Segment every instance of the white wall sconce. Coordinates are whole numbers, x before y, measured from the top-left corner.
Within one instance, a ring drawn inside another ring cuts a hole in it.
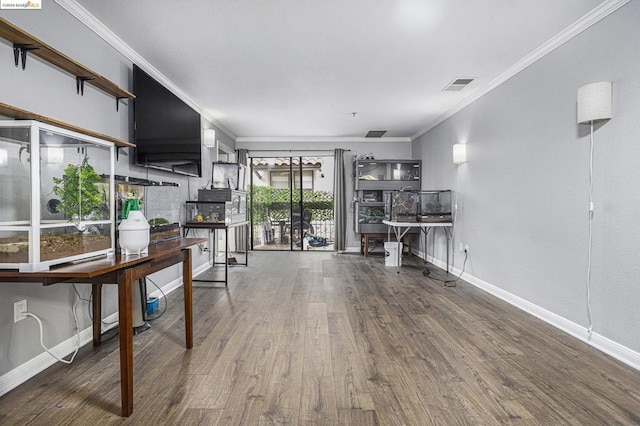
[[[0,149],[0,167],[8,167],[8,150],[4,149]]]
[[[43,152],[45,161],[49,164],[58,165],[63,164],[64,160],[64,153],[63,148],[57,147],[43,147]]]
[[[578,90],[577,95],[577,120],[578,124],[591,124],[595,122],[612,119],[612,81],[602,81],[581,86]]]
[[[467,148],[466,144],[454,144],[453,147],[453,163],[456,164],[462,164],[466,162],[467,160]]]
[[[588,207],[589,215],[588,241],[587,280],[586,284],[587,290],[587,304],[588,324],[587,333],[590,340],[593,327],[593,320],[589,296],[591,291],[591,250],[593,237],[592,228],[594,211],[593,190],[593,169],[594,147],[594,123],[612,118],[612,81],[603,81],[585,85],[580,87],[577,92],[577,120],[578,124],[586,124],[590,125],[589,169],[589,203]]]
[[[203,145],[207,147],[212,148],[216,146],[216,141],[215,130],[213,129],[205,129],[204,132]]]

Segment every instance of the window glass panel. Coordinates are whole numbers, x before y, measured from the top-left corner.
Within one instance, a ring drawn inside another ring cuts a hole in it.
[[[289,171],[271,171],[270,174],[270,183],[273,188],[280,189],[289,189]]]
[[[280,189],[289,189],[289,171],[271,171],[270,174],[270,183],[273,188]],[[303,170],[302,174],[303,178],[302,182],[303,186],[302,188],[305,189],[313,190],[313,170]],[[300,187],[300,174],[299,170],[294,172],[294,188],[299,189]]]

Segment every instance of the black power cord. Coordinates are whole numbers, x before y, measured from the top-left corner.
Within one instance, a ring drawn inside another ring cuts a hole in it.
[[[464,253],[465,251],[465,257],[463,262],[463,266],[462,270],[455,280],[445,280],[444,282],[444,286],[447,287],[455,287],[457,284],[457,282],[461,277],[465,270],[468,257],[468,252],[465,248]]]
[[[459,281],[465,270],[468,257],[468,252],[465,248],[464,253],[465,251],[465,257],[464,259],[462,271],[460,273],[456,278],[451,280],[435,278],[436,277],[430,277],[431,279],[436,281],[443,282],[444,286],[447,287],[456,287],[457,283],[457,281]],[[422,273],[425,275],[429,275],[428,271],[425,271],[428,273]]]

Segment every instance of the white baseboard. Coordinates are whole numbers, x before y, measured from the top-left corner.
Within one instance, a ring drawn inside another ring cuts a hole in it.
[[[0,377],[0,396],[1,396],[43,371],[58,361],[46,352],[44,352],[1,376]],[[74,352],[76,344],[76,335],[49,349],[58,357],[62,358]],[[80,345],[83,346],[92,340],[93,336],[91,327],[84,330],[80,333]],[[35,324],[36,329],[38,324]]]
[[[589,333],[587,328],[543,308],[485,281],[484,281],[466,272],[460,277],[465,281],[486,292],[493,295],[578,339],[628,365],[635,369],[640,371],[640,352],[635,351],[595,332]],[[426,260],[442,269],[446,270],[446,263],[429,255]],[[452,267],[450,272],[456,276],[463,272],[459,269]],[[424,255],[420,250],[414,253],[424,259]]]
[[[28,361],[0,376],[0,397],[56,363],[59,362],[46,352],[45,351]],[[76,343],[76,335],[74,335],[54,347],[49,349],[58,357],[62,358],[67,356],[75,351]],[[93,338],[93,332],[91,326],[80,332],[80,347],[92,342]],[[162,291],[166,294],[168,294],[182,286],[182,277],[174,280],[162,287]],[[110,324],[105,327],[105,331],[112,328],[116,327],[118,323],[118,311],[102,319],[104,322]],[[194,275],[208,268],[206,264],[192,271]],[[148,295],[155,297],[159,297],[163,294],[157,289]]]

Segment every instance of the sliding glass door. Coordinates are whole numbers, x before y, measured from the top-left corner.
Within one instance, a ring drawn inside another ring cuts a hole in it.
[[[324,165],[333,163],[331,157],[261,157],[251,159],[251,170],[250,203],[252,230],[252,250],[333,250],[333,196],[332,192],[333,178],[332,169]]]

